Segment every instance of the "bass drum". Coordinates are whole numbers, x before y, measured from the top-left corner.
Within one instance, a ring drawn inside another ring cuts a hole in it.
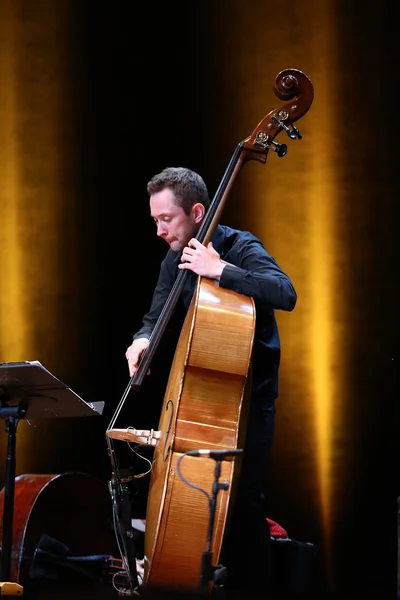
[[[14,510],[10,580],[24,586],[29,582],[29,572],[37,546],[42,535],[46,535],[68,547],[70,556],[85,556],[99,554],[117,556],[116,540],[112,523],[112,504],[107,484],[94,476],[77,472],[71,472],[62,474],[24,474],[15,478]],[[5,488],[0,491],[0,514],[3,515]],[[3,525],[1,520],[1,538],[3,534]]]

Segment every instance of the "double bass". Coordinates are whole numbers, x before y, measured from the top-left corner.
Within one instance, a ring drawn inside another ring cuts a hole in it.
[[[210,519],[210,497],[208,492],[215,483],[215,461],[203,450],[236,449],[242,447],[245,440],[249,393],[251,382],[251,359],[256,317],[253,299],[218,286],[218,282],[199,276],[189,309],[184,322],[174,356],[163,402],[158,430],[114,429],[116,419],[131,389],[139,391],[178,300],[188,271],[183,269],[179,274],[133,377],[129,384],[106,433],[108,440],[117,439],[152,445],[154,449],[147,504],[143,587],[198,592],[201,578],[202,558],[206,544]],[[308,111],[313,101],[314,90],[310,79],[299,69],[286,69],[275,76],[274,94],[285,103],[269,112],[259,123],[251,135],[238,144],[199,230],[196,238],[205,245],[211,240],[232,187],[243,165],[251,159],[265,164],[270,150],[282,158],[287,152],[286,144],[275,142],[277,135],[283,131],[292,139],[301,139],[301,135],[294,123]],[[225,530],[235,498],[235,489],[240,471],[240,457],[232,456],[222,461],[220,475],[223,482],[213,507],[213,529],[210,550],[213,566],[218,564]],[[214,582],[210,580],[205,592],[211,592]],[[115,457],[110,445],[110,456]]]

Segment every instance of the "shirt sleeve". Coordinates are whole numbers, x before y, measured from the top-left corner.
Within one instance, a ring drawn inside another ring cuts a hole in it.
[[[233,247],[224,259],[228,262],[223,271],[220,280],[220,286],[254,298],[255,302],[261,306],[288,311],[293,310],[298,299],[293,285],[290,279],[277,263],[273,257],[268,254],[259,240],[253,239],[240,244],[237,248]]]
[[[133,340],[144,337],[149,339],[172,289],[176,278],[176,265],[171,251],[170,250],[161,264],[157,283],[153,293],[152,299],[149,311],[146,313],[142,320],[142,327],[133,335]]]

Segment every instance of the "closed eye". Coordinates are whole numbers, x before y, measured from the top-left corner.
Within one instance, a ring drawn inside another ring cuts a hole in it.
[[[154,218],[154,223],[157,225],[160,221],[163,222],[167,223],[171,221],[172,219],[172,218],[168,216],[164,216],[160,218]]]

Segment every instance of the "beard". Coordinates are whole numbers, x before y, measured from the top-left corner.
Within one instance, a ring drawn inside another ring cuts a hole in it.
[[[178,240],[173,240],[169,245],[171,250],[174,252],[182,252],[186,244],[184,244]]]

